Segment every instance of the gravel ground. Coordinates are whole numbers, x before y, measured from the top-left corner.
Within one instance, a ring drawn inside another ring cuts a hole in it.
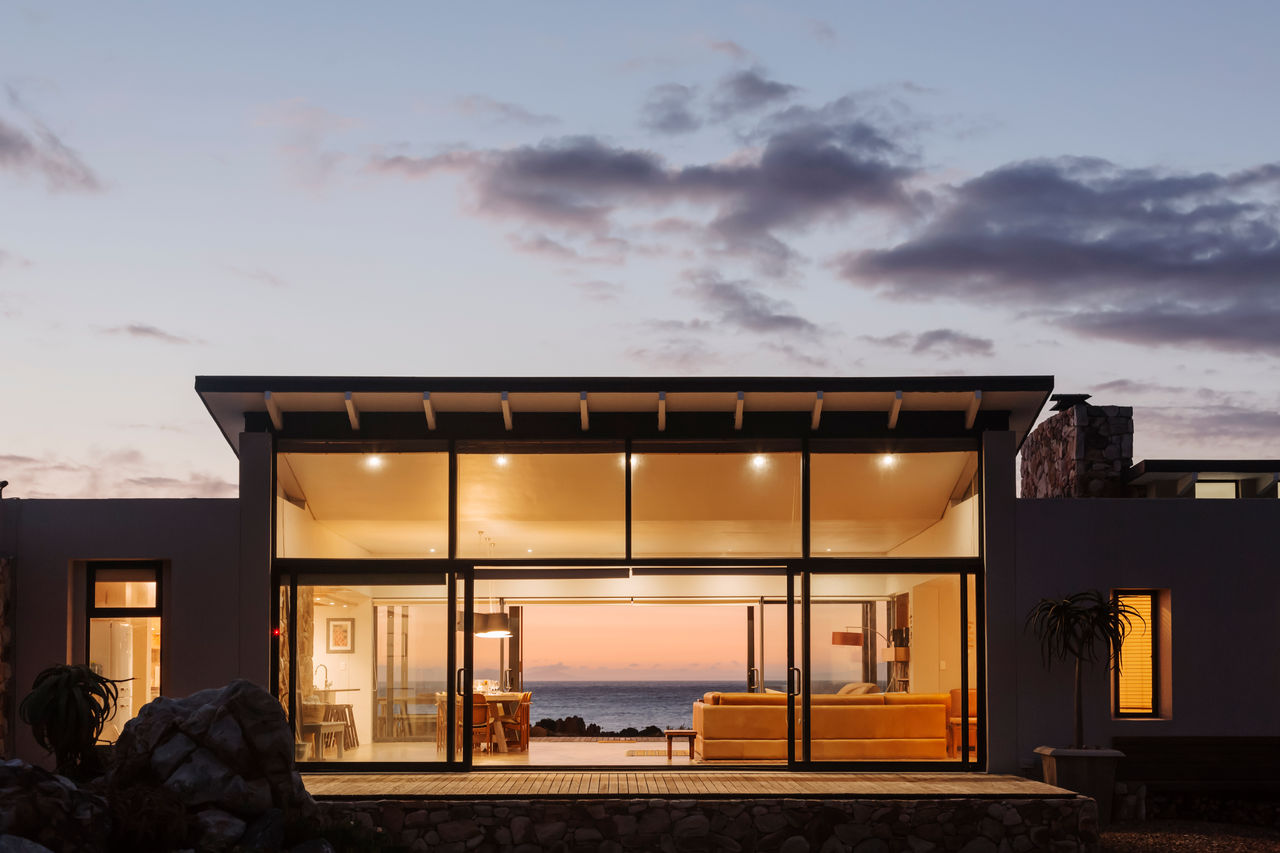
[[[1102,832],[1102,848],[1105,853],[1211,853],[1280,853],[1280,829],[1196,821],[1164,821],[1114,824]]]

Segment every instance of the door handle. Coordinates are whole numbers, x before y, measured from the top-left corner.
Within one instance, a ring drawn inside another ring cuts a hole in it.
[[[455,689],[456,695],[460,697],[464,694],[463,681],[465,673],[465,669],[457,669],[455,676]]]
[[[758,692],[762,691],[761,674],[759,668],[752,667],[748,672],[748,686],[749,692]]]
[[[799,684],[801,680],[801,670],[797,667],[788,667],[788,674],[787,685],[788,695],[794,696],[798,696],[800,692],[799,688]]]

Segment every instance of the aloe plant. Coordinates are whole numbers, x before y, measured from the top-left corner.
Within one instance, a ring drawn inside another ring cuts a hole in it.
[[[1074,661],[1075,671],[1074,702],[1074,740],[1072,748],[1084,748],[1083,703],[1083,665],[1104,660],[1119,668],[1122,643],[1132,629],[1132,619],[1143,619],[1137,611],[1114,596],[1109,596],[1096,589],[1071,595],[1061,599],[1041,599],[1028,614],[1024,628],[1033,630],[1039,640],[1042,660],[1048,670],[1055,661]]]
[[[118,696],[118,681],[100,675],[84,664],[52,666],[40,672],[34,680],[31,692],[20,702],[19,711],[21,720],[30,726],[38,744],[55,755],[58,773],[73,778],[89,778],[101,769],[94,748],[105,725],[115,714]]]

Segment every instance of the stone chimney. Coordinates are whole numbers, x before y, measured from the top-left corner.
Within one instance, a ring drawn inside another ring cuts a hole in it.
[[[1133,407],[1087,405],[1088,395],[1053,395],[1055,415],[1042,423],[1028,436],[1021,449],[1021,496],[1025,498],[1098,497],[1126,497],[1127,493],[1122,474],[1132,465]]]

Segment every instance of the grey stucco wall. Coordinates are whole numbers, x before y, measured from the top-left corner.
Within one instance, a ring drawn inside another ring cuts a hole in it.
[[[1086,682],[1086,742],[1106,746],[1114,736],[1280,736],[1280,552],[1280,500],[1021,499],[1017,501],[1017,579],[1015,595],[1018,624],[1018,750],[1025,763],[1037,745],[1066,745],[1071,735],[1071,669],[1062,664],[1047,673],[1041,665],[1034,637],[1022,631],[1021,621],[1036,601],[1088,589],[1151,588],[1170,590],[1172,707],[1167,720],[1113,720],[1110,679],[1103,667],[1094,668]]]
[[[3,501],[3,540],[0,549],[13,555],[15,600],[14,685],[18,699],[26,694],[36,674],[47,665],[83,660],[83,648],[73,648],[70,632],[75,603],[71,569],[75,561],[105,559],[156,559],[169,561],[162,632],[162,690],[166,695],[183,696],[202,688],[223,685],[238,675],[238,642],[239,600],[236,580],[239,558],[239,512],[237,500],[8,500]],[[15,754],[30,761],[44,761],[26,726],[18,725]]]

